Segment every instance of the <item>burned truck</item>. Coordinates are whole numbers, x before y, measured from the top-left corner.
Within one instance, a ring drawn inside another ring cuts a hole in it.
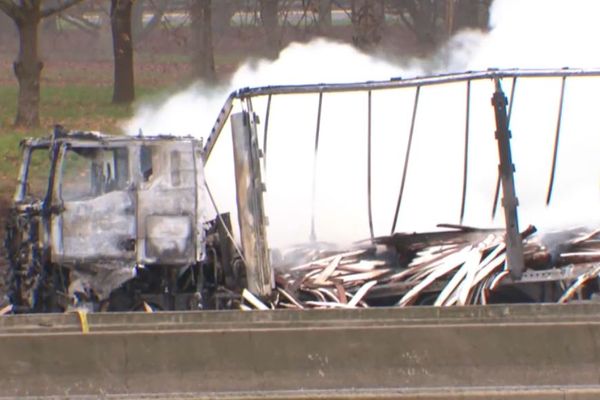
[[[207,306],[203,295],[211,285],[215,287],[222,276],[214,262],[201,262],[227,249],[216,248],[211,237],[217,235],[217,225],[203,219],[204,196],[202,147],[200,141],[189,137],[113,137],[93,132],[69,132],[57,126],[49,139],[26,139],[21,143],[23,159],[13,206],[10,211],[6,242],[10,261],[9,296],[17,310],[43,312],[65,310],[77,304],[95,310],[133,310],[142,308],[173,309],[195,309]],[[229,276],[243,280],[243,271]],[[236,260],[231,257],[231,265],[236,268]]]
[[[94,311],[176,309],[352,308],[356,307],[426,305],[444,306],[514,302],[562,302],[595,300],[600,290],[600,222],[595,214],[598,208],[598,139],[590,133],[594,129],[588,94],[600,81],[600,70],[493,70],[364,83],[281,86],[241,89],[229,95],[204,143],[191,137],[141,136],[114,137],[90,132],[68,132],[58,126],[50,138],[24,140],[20,178],[7,231],[7,243],[10,260],[9,298],[15,312],[46,312],[85,307]],[[219,145],[230,161],[216,164],[218,179],[234,188],[232,202],[222,203],[209,171]],[[559,225],[533,225],[550,211],[565,217]],[[566,162],[561,155],[569,150],[578,156]],[[221,137],[228,124],[232,134],[228,142]],[[571,200],[583,200],[582,205],[563,208]],[[540,94],[534,100],[526,94],[531,89]],[[437,221],[430,230],[423,221]],[[534,146],[528,141],[539,133]]]

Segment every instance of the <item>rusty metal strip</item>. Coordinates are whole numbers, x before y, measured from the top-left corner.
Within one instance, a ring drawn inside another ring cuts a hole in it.
[[[310,241],[315,243],[316,239],[315,221],[316,195],[316,189],[317,167],[317,162],[319,141],[321,120],[322,102],[323,97],[323,93],[319,93],[318,109],[317,116],[315,139],[313,161],[312,191],[312,200],[311,205],[312,209],[311,214],[311,224]]]
[[[462,200],[461,204],[460,219],[460,223],[462,223],[464,218],[466,199],[468,171],[468,161],[469,139],[470,117],[470,109],[471,87],[471,81],[469,80],[467,81],[466,96],[466,104],[465,127],[464,150],[463,179]]]
[[[467,80],[489,80],[521,77],[526,78],[578,77],[600,76],[600,68],[586,69],[566,69],[491,69],[483,71],[472,71],[461,73],[453,73],[403,79],[398,78],[382,81],[359,82],[349,83],[268,86],[242,89],[232,93],[232,97],[241,98],[272,95],[302,93],[317,93],[321,92],[328,93],[367,90],[381,90],[407,87],[426,86],[460,82]]]
[[[263,135],[263,164],[265,171],[267,167],[267,155],[268,133],[269,121],[272,95],[268,95],[267,105],[265,119],[265,123]]]
[[[368,164],[367,169],[367,185],[368,207],[368,217],[370,233],[371,240],[374,240],[374,233],[372,211],[372,195],[371,191],[372,187],[372,124],[372,92],[368,90],[368,155],[367,160]]]
[[[229,116],[233,108],[233,102],[237,97],[237,93],[235,92],[230,94],[222,108],[212,129],[209,135],[206,140],[203,151],[203,160],[205,164],[210,156],[223,128],[226,123]]]
[[[405,79],[394,78],[384,81],[347,83],[339,84],[318,84],[270,86],[240,89],[231,93],[222,108],[213,128],[206,141],[204,149],[204,160],[208,159],[224,125],[232,109],[234,100],[252,97],[287,94],[347,92],[365,90],[379,90],[410,87],[428,86],[465,81],[511,78],[515,79],[519,77],[536,78],[600,76],[600,68],[592,69],[531,69],[527,70],[517,69],[474,71],[462,73],[455,73]]]
[[[413,109],[410,129],[408,142],[405,155],[403,170],[400,189],[397,203],[394,216],[391,232],[393,234],[395,230],[405,186],[409,160],[411,149],[414,131],[416,116],[418,107],[419,97],[421,87],[417,86],[416,88]]]
[[[560,133],[562,118],[562,114],[564,102],[564,94],[566,81],[566,77],[563,76],[561,84],[561,90],[559,104],[559,110],[558,112],[556,129],[554,145],[552,163],[549,183],[548,188],[546,202],[546,206],[550,203],[553,187],[555,176],[556,165],[558,152],[558,148]]]

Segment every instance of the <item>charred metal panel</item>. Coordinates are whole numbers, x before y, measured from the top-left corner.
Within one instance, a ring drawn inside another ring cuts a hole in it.
[[[491,101],[494,108],[497,129],[496,134],[496,138],[498,142],[499,157],[500,163],[499,168],[502,186],[503,196],[502,202],[504,210],[505,220],[508,267],[513,278],[520,279],[525,269],[523,255],[523,247],[519,229],[517,209],[518,205],[514,180],[515,167],[512,160],[511,146],[510,141],[511,134],[509,130],[506,106],[507,100],[501,87],[499,79],[495,79],[495,91]]]
[[[120,260],[113,262],[102,261],[97,263],[89,262],[85,264],[79,264],[72,268],[70,272],[70,284],[68,290],[69,299],[79,307],[84,306],[85,299],[76,299],[82,294],[86,295],[91,292],[100,300],[104,300],[108,298],[113,290],[135,277],[136,273],[135,265],[132,263],[125,263]]]
[[[250,113],[244,112],[231,115],[237,197],[238,215],[242,242],[247,272],[247,286],[250,291],[261,296],[270,296],[272,287],[272,278],[265,224],[265,219],[262,194],[263,190],[259,159],[259,153],[255,122]]]
[[[24,147],[22,151],[22,155],[23,159],[20,168],[18,178],[18,184],[13,198],[16,203],[23,201],[25,197],[26,193],[26,188],[27,178],[32,149],[28,147]]]
[[[203,172],[198,170],[192,146],[187,143],[164,142],[159,145],[141,146],[139,153],[139,172],[140,182],[137,194],[138,201],[137,216],[138,264],[188,265],[198,261],[195,240],[198,235],[197,229],[201,229],[200,217],[197,212],[197,174]]]
[[[23,160],[8,229],[7,242],[11,264],[9,280],[9,298],[18,312],[43,311],[62,311],[73,305],[98,310],[99,302],[108,299],[113,291],[134,278],[138,278],[142,266],[156,264],[163,266],[189,266],[202,260],[204,252],[203,196],[204,186],[202,150],[200,142],[193,139],[163,136],[149,137],[114,137],[91,132],[65,132],[57,129],[50,138],[35,138],[22,141]],[[146,282],[163,278],[162,269],[155,269],[157,276],[145,276]],[[186,282],[185,290],[192,290],[198,286],[194,275],[191,286]],[[36,182],[36,191],[31,190],[32,182]],[[159,285],[158,292],[163,295],[163,286]],[[168,283],[174,287],[178,283],[174,280]],[[32,153],[37,154],[37,159],[32,161]],[[32,165],[38,168],[30,172]]]
[[[157,215],[149,215],[146,219],[146,252],[147,256],[158,260],[187,259],[193,259],[192,237],[192,222],[189,216]]]
[[[131,263],[135,258],[135,248],[132,244],[135,238],[135,209],[134,196],[128,185],[129,176],[126,145],[115,148],[107,148],[103,146],[89,147],[76,147],[66,144],[61,148],[53,199],[53,214],[51,221],[52,260],[57,263],[63,263],[71,265],[98,262],[117,261],[124,264]],[[117,154],[121,155],[117,161]]]
[[[120,191],[106,193],[107,194],[86,200],[65,202],[62,214],[62,252],[60,256],[63,262],[78,260],[105,258],[134,259],[133,249],[126,244],[135,237],[134,205],[131,193]]]
[[[194,172],[195,180],[195,233],[195,251],[196,261],[200,262],[203,258],[205,253],[205,231],[203,225],[206,219],[206,206],[208,203],[208,199],[206,193],[206,188],[204,172],[204,161],[202,149],[202,146],[195,142],[191,143]]]

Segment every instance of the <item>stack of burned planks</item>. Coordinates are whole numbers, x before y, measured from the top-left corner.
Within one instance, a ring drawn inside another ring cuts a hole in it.
[[[577,296],[581,297],[581,290],[589,283],[599,277],[600,273],[600,229],[588,233],[583,232],[568,241],[568,245],[557,256],[557,262],[562,265],[577,265],[584,267],[582,272],[571,284],[564,292],[557,302],[561,303],[565,303]]]
[[[506,265],[506,247],[503,231],[443,225],[454,230],[414,234],[397,234],[358,244],[356,248],[343,251],[325,249],[319,250],[306,245],[303,257],[297,256],[302,249],[294,249],[293,262],[286,262],[286,256],[276,269],[276,297],[270,302],[262,302],[246,290],[243,295],[242,309],[295,308],[350,308],[386,305],[406,306],[416,304],[430,304],[441,306],[488,304],[491,295],[503,284],[514,284]],[[536,228],[531,227],[523,232],[525,265],[531,271],[575,264],[583,266],[581,274],[565,283],[565,291],[558,301],[565,302],[571,300],[581,288],[600,275],[600,231],[576,230],[554,233],[546,242],[541,234],[530,239]]]

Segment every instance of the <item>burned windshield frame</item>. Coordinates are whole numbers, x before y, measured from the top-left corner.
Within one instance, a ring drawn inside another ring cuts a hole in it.
[[[73,201],[93,198],[113,191],[126,190],[130,182],[129,163],[129,155],[127,147],[92,147],[80,146],[76,147],[68,145],[62,149],[57,195],[63,201]]]
[[[48,185],[52,161],[52,154],[51,149],[47,146],[25,146],[23,150],[23,159],[19,173],[19,182],[15,196],[15,201],[23,201],[28,198],[32,200],[42,201],[47,195],[49,189]],[[31,185],[34,180],[35,185]],[[47,157],[47,163],[45,160]],[[38,189],[32,187],[34,186]]]

